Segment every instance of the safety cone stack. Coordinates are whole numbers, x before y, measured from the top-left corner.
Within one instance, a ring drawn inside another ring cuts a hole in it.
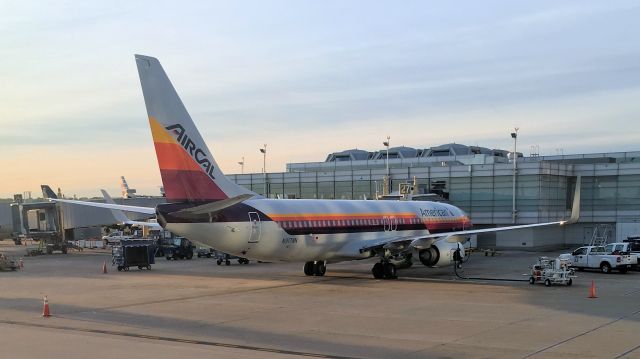
[[[24,262],[22,257],[20,258],[19,259],[19,267],[22,271],[24,268]]]
[[[589,298],[597,298],[596,294],[596,290],[595,283],[592,279],[592,283],[590,289],[590,293],[588,297]]]
[[[44,299],[43,313],[42,316],[45,317],[50,317],[50,311],[47,296],[45,296]]]
[[[107,274],[108,272],[107,273],[107,268],[106,259],[103,263],[102,270],[102,274]]]

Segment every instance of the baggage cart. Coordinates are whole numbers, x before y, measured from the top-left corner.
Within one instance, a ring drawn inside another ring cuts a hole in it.
[[[130,267],[138,267],[140,270],[144,268],[151,270],[151,264],[155,264],[155,258],[156,244],[154,240],[134,239],[122,239],[120,243],[112,247],[112,265],[117,266],[118,271],[128,271]]]
[[[217,265],[221,265],[223,262],[227,266],[231,264],[231,260],[237,260],[239,264],[248,264],[249,260],[245,258],[234,256],[223,252],[217,251],[215,251],[215,256]]]

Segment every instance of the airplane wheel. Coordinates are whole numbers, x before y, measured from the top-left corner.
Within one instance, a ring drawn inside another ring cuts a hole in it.
[[[306,262],[303,269],[306,276],[312,276],[314,275],[314,271],[313,266],[314,268],[314,263],[312,262]]]
[[[324,263],[324,261],[318,261],[313,264],[314,275],[317,276],[324,276],[326,272],[326,266]]]
[[[375,279],[383,279],[384,277],[384,271],[383,264],[379,262],[375,264],[372,269],[372,273]]]
[[[390,263],[384,263],[383,266],[384,271],[384,275],[385,279],[397,279],[396,271],[396,267],[394,264]]]

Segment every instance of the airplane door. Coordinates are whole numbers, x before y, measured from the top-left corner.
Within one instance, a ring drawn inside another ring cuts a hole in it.
[[[249,212],[248,214],[251,227],[251,231],[248,243],[255,243],[259,242],[261,235],[261,224],[259,216],[257,212]]]

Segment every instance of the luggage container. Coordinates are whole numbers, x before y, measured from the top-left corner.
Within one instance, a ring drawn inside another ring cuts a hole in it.
[[[119,244],[112,247],[112,264],[117,266],[118,271],[128,271],[130,267],[134,267],[137,266],[140,270],[144,268],[151,270],[151,264],[155,264],[155,258],[156,244],[154,240],[128,239],[122,239]]]

